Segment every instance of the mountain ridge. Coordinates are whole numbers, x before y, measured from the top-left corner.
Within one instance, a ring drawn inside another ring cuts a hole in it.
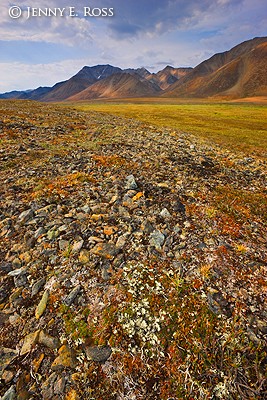
[[[203,61],[195,67],[180,67],[176,68],[168,65],[156,73],[152,73],[145,68],[129,68],[123,69],[109,64],[90,66],[85,66],[69,79],[58,83],[51,87],[40,87],[34,90],[14,91],[0,94],[0,99],[20,99],[37,100],[45,102],[54,102],[70,100],[75,101],[98,98],[147,97],[151,96],[201,98],[220,97],[232,99],[267,95],[267,37],[257,37],[245,41],[224,52],[218,53]],[[116,73],[121,75],[115,77]],[[123,88],[118,87],[123,84]]]

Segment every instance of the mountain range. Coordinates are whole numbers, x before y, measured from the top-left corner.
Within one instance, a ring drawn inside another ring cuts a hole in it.
[[[123,69],[109,65],[84,66],[79,72],[68,80],[56,83],[53,87],[40,87],[34,90],[16,91],[0,94],[0,99],[11,99],[9,98],[36,100],[48,102],[67,101],[83,101],[100,98],[160,97],[192,97],[205,98],[209,97],[230,98],[238,98],[267,95],[267,37],[259,37],[244,42],[235,46],[231,50],[216,54],[201,63],[194,68],[175,68],[171,66],[167,66],[162,70],[156,73],[150,73],[146,68],[134,68]]]

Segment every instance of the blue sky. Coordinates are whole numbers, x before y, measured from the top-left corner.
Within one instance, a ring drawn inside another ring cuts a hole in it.
[[[17,1],[1,0],[0,9],[0,92],[33,88],[40,86],[50,86],[73,75],[85,65],[109,64],[123,68],[144,66],[152,72],[156,72],[168,64],[175,66],[194,66],[218,52],[224,51],[243,41],[258,36],[267,36],[267,11],[266,0],[114,0],[27,0]],[[65,8],[64,16],[37,17],[32,16],[28,19],[28,8]],[[84,7],[114,8],[114,17],[83,17]],[[21,18],[10,18],[9,9],[16,5],[22,9]],[[75,17],[69,17],[69,9],[75,6]]]

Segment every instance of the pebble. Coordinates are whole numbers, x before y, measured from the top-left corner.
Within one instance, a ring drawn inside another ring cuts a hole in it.
[[[54,370],[61,370],[65,368],[75,368],[77,364],[77,359],[76,359],[74,351],[67,345],[62,345],[64,346],[61,346],[58,352],[58,356],[54,361],[51,367],[53,371]]]
[[[85,350],[86,355],[89,360],[93,360],[93,361],[102,363],[108,360],[112,353],[111,347],[109,346],[95,346],[91,347],[86,347]]]
[[[154,230],[150,235],[150,237],[149,242],[151,246],[155,247],[155,249],[161,251],[162,247],[165,241],[165,236],[158,230]]]
[[[16,392],[15,387],[13,384],[5,393],[2,397],[1,400],[15,400],[16,398]]]
[[[47,278],[43,277],[33,284],[31,293],[31,297],[34,297],[45,284],[46,283],[46,279]]]
[[[77,285],[66,297],[63,301],[67,306],[70,306],[74,301],[76,297],[77,297],[81,290],[81,286],[79,285]]]
[[[17,357],[18,353],[19,352],[15,349],[13,349],[2,347],[0,347],[0,374],[4,371],[7,366]]]
[[[114,243],[109,242],[103,243],[105,242],[101,243],[98,243],[91,251],[92,254],[100,256],[107,259],[112,259],[119,253],[119,249],[116,247]]]
[[[132,175],[130,175],[126,177],[125,184],[125,189],[128,190],[134,190],[138,189],[138,186],[135,180],[135,177]]]
[[[26,210],[19,215],[18,220],[19,223],[24,224],[34,217],[34,213],[32,209],[27,209],[29,210]]]
[[[47,303],[49,296],[49,292],[47,289],[43,294],[43,295],[36,309],[35,314],[36,319],[39,319],[43,314],[46,308]]]
[[[35,346],[39,339],[40,330],[36,330],[38,331],[29,334],[23,339],[23,343],[22,347],[20,351],[20,355],[24,355],[32,350],[33,347]]]
[[[160,215],[164,220],[170,220],[172,216],[171,215],[167,208],[165,208],[161,210]]]
[[[41,330],[39,334],[38,343],[39,343],[51,349],[56,349],[60,347],[60,343],[59,339],[56,338],[46,333],[42,330]]]

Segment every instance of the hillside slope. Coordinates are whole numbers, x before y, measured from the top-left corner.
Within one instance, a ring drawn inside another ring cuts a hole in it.
[[[136,74],[128,73],[122,72],[124,73],[113,74],[113,75],[98,82],[92,85],[83,91],[79,93],[74,96],[69,97],[67,100],[74,101],[87,100],[97,98],[111,98],[144,97],[148,97],[153,96],[161,92],[161,89],[155,84],[140,78],[140,76]]]
[[[214,55],[209,59],[203,62],[193,69],[191,72],[167,89],[163,96],[170,97],[204,97],[217,96],[244,97],[267,94],[267,76],[266,72],[267,58],[266,46],[267,38],[256,38],[243,43],[226,52]]]

